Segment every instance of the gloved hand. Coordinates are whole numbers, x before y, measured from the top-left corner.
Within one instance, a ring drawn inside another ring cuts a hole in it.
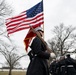
[[[56,58],[56,57],[55,53],[51,52],[50,55],[51,58]]]

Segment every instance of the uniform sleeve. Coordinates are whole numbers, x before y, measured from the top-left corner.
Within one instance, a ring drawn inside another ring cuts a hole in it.
[[[51,54],[42,50],[41,41],[41,40],[37,38],[37,39],[34,40],[32,44],[32,50],[33,50],[35,54],[37,54],[38,57],[46,59],[49,59],[50,55]]]

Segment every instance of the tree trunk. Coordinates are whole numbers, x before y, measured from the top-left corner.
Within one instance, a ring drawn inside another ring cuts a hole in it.
[[[63,56],[63,45],[61,45],[61,56]]]
[[[10,67],[8,75],[12,75],[12,71],[11,67]]]

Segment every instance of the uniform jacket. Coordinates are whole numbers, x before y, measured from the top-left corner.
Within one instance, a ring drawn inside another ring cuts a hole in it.
[[[57,75],[76,75],[76,64],[75,60],[69,57],[69,58],[64,59],[58,62],[57,66],[59,67],[59,73],[58,71],[59,74]]]
[[[70,57],[66,58],[65,60],[67,68],[67,74],[70,75],[76,75],[76,61]]]
[[[49,70],[52,75],[56,75],[56,61],[53,61],[50,65]]]
[[[47,60],[48,58],[49,60],[50,54],[46,52],[46,48],[44,44],[43,45],[42,41],[37,37],[35,38],[34,39],[30,47],[31,47],[32,51],[34,55],[31,61],[30,62],[29,66],[28,67],[26,75],[49,75],[49,72]]]

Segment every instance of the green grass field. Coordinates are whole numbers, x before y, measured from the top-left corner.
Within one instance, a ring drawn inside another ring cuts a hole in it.
[[[26,75],[26,72],[24,71],[14,71],[13,70],[12,75]],[[0,75],[8,75],[8,71],[0,71]]]

